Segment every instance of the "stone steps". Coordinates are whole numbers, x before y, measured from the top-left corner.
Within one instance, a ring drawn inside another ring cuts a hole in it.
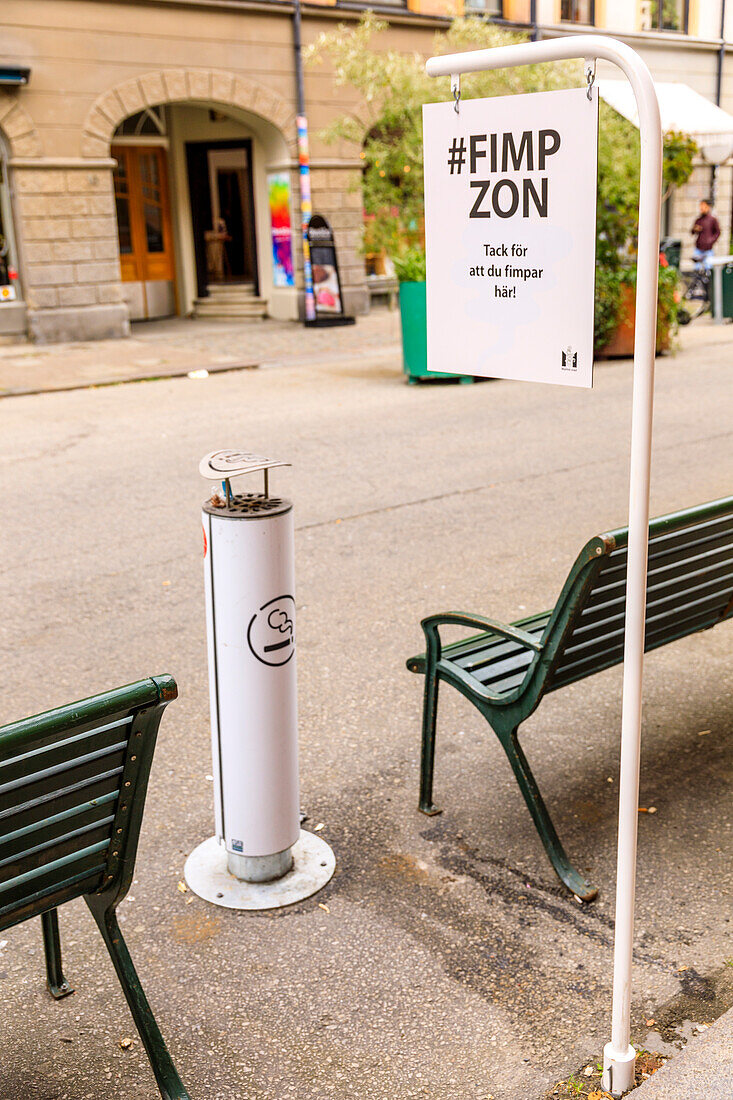
[[[208,287],[209,293],[208,297],[194,299],[193,318],[231,320],[260,320],[266,316],[267,308],[266,300],[255,295],[253,284],[217,284]]]

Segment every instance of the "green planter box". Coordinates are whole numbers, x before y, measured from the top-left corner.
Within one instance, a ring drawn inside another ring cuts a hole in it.
[[[421,379],[456,379],[463,383],[473,382],[472,376],[465,376],[432,372],[427,370],[426,287],[426,283],[422,282],[402,282],[399,287],[403,356],[403,370],[409,383],[414,383]]]
[[[733,264],[726,264],[721,272],[722,282],[722,316],[729,319],[733,318]]]

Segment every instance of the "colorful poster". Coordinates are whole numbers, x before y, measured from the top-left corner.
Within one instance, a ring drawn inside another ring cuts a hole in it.
[[[295,285],[292,251],[290,209],[290,193],[289,174],[285,172],[268,173],[268,193],[271,227],[273,258],[273,283],[275,287],[291,287]]]

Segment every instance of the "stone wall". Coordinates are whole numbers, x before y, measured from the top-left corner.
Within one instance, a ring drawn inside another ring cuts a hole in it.
[[[116,218],[112,186],[111,159],[94,166],[66,167],[15,167],[14,172],[17,213],[21,231],[21,251],[30,336],[38,342],[123,336],[129,333],[127,307],[122,300]]]

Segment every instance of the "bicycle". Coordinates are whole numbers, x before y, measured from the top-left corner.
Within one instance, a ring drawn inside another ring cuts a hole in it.
[[[677,317],[679,324],[686,325],[710,309],[711,305],[710,292],[711,281],[710,272],[700,263],[692,272],[681,276],[684,289],[681,299],[689,305],[679,305],[677,312]]]

